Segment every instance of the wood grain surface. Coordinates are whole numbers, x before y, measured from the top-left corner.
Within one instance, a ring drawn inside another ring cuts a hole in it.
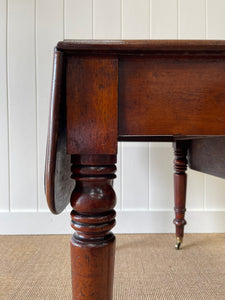
[[[85,56],[79,57],[75,56],[67,56],[67,83],[66,87],[67,115],[67,150],[69,154],[117,154],[117,146],[118,100],[118,62],[117,58],[111,57],[103,57]]]
[[[192,140],[190,145],[189,152],[189,167],[194,170],[212,175],[223,178],[225,178],[225,136],[222,137],[206,138],[198,140]]]
[[[61,213],[69,203],[74,184],[70,177],[70,157],[67,153],[66,144],[66,103],[64,91],[64,78],[63,80],[64,72],[64,58],[63,53],[55,49],[54,58],[51,100],[47,143],[45,167],[45,191],[49,209],[55,214]]]
[[[164,56],[157,55],[153,56],[135,57],[124,57],[120,59],[119,64],[119,134],[122,135],[191,135],[225,135],[225,116],[224,112],[225,104],[225,57],[218,57],[211,55],[182,55]]]

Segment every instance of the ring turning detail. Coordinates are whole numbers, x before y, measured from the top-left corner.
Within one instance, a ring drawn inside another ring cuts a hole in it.
[[[71,240],[71,255],[72,269],[73,291],[74,299],[112,299],[113,273],[115,246],[115,238],[111,231],[115,224],[115,218],[116,214],[114,208],[116,201],[116,196],[112,184],[115,177],[116,168],[115,164],[104,165],[104,161],[108,158],[99,156],[97,161],[90,165],[80,164],[80,158],[72,156],[72,178],[77,181],[71,196],[71,205],[73,209],[71,213],[71,225],[75,232]],[[116,161],[116,157],[114,157],[114,162]],[[80,290],[80,294],[76,293]]]
[[[174,153],[175,157],[174,162],[174,186],[175,208],[174,206],[175,216],[174,223],[176,227],[176,243],[175,248],[179,251],[182,241],[183,243],[184,227],[185,223],[186,225],[186,221],[184,218],[186,209],[185,204],[186,206],[186,192],[187,176],[186,172],[187,168],[187,150],[189,145],[189,141],[177,141],[173,143],[174,147]]]

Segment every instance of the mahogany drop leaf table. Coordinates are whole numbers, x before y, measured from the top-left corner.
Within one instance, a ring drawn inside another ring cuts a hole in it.
[[[55,49],[51,100],[45,172],[45,191],[50,210],[56,214],[61,213],[70,201],[72,208],[71,217],[71,224],[75,232],[71,240],[71,255],[73,299],[98,300],[111,300],[112,296],[115,243],[115,238],[111,230],[115,224],[115,210],[116,196],[112,185],[116,170],[117,141],[173,141],[175,158],[174,163],[175,224],[177,241],[176,246],[178,250],[183,238],[185,221],[186,173],[187,164],[192,169],[225,178],[225,41],[159,40],[117,40],[65,40],[59,43]]]

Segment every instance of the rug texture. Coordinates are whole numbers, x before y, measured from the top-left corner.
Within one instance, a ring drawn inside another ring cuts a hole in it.
[[[225,234],[186,234],[183,247],[178,251],[174,249],[175,237],[171,234],[142,234],[138,235],[117,235],[117,244],[114,285],[114,300],[125,300],[170,299],[178,300],[225,299]],[[71,290],[70,260],[69,243],[70,237],[66,235],[48,235],[44,236],[0,236],[0,299],[4,300],[57,299],[67,300],[72,299]]]

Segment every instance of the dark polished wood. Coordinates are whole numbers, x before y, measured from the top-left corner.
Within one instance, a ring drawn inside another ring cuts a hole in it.
[[[199,171],[208,174],[220,177],[225,178],[225,137],[214,137],[213,139],[205,138],[204,139],[192,140],[190,144],[189,153],[189,166],[191,169]],[[225,110],[224,113],[225,115]]]
[[[116,166],[112,162],[116,163],[116,156],[99,155],[97,158],[85,157],[92,162],[91,165],[80,164],[81,158],[78,156],[72,156],[72,178],[76,181],[76,185],[71,197],[71,205],[74,209],[71,213],[72,222],[71,225],[75,232],[71,240],[71,262],[72,268],[73,298],[75,299],[112,300],[113,277],[115,248],[115,238],[111,231],[115,224],[115,214],[114,207],[116,203],[116,196],[112,186],[112,182],[115,177]]]
[[[183,237],[185,221],[186,170],[187,164],[194,169],[225,178],[225,112],[225,41],[195,41],[188,40],[172,41],[154,40],[142,41],[66,40],[58,43],[55,56],[46,161],[45,185],[47,201],[52,212],[57,213],[61,212],[67,204],[71,193],[71,204],[73,208],[71,215],[73,228],[75,232],[71,240],[71,255],[73,290],[73,299],[100,300],[112,300],[112,290],[115,244],[115,239],[111,231],[115,223],[115,213],[113,209],[116,199],[112,184],[116,169],[117,141],[170,141],[174,143],[175,158],[174,163],[175,217],[176,235],[178,239],[177,249]],[[76,182],[75,189],[70,178],[70,156],[72,161],[72,177]]]
[[[122,54],[128,55],[132,54],[136,54],[161,53],[181,54],[185,53],[200,54],[211,53],[220,55],[225,53],[225,44],[224,40],[71,40],[58,41],[57,48],[67,53],[73,53],[85,54],[86,52],[94,54],[98,53],[111,53],[115,55]]]
[[[55,49],[54,55],[52,86],[50,107],[49,118],[49,122],[46,153],[45,172],[45,180],[44,178],[46,196],[49,208],[53,214],[57,214],[61,213],[69,203],[74,184],[69,175],[70,173],[70,155],[67,154],[66,143],[66,102],[64,90],[65,85],[65,81],[64,77],[65,73],[65,62],[63,53]]]
[[[119,61],[119,134],[124,135],[208,135],[224,134],[225,130],[225,125],[224,102],[223,97],[225,94],[225,57],[211,55],[207,57],[198,55],[159,55],[155,55],[128,57],[121,57]]]
[[[111,56],[84,56],[80,57],[68,55],[67,60],[67,83],[66,87],[67,109],[67,151],[71,154],[116,154],[117,150],[118,94],[118,59]]]
[[[176,235],[177,239],[176,248],[179,249],[181,244],[183,240],[184,230],[184,226],[186,223],[185,217],[186,205],[186,194],[187,176],[186,172],[187,168],[187,151],[189,144],[189,140],[183,141],[177,141],[173,143],[174,149],[174,157],[175,155],[174,164],[174,198],[175,206],[174,208],[175,212],[175,216],[174,223],[176,227]]]

